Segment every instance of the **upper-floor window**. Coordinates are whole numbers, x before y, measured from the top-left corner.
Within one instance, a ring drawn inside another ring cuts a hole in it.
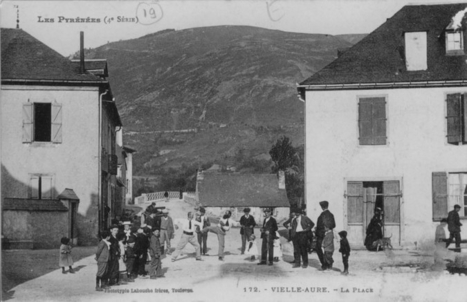
[[[408,71],[416,71],[427,70],[427,32],[405,32],[405,51],[406,67]]]
[[[387,145],[386,124],[386,102],[385,97],[367,97],[359,99],[359,145]]]
[[[458,31],[454,32],[447,32],[446,37],[446,50],[447,52],[452,51],[456,51],[463,50],[463,38],[462,31]]]
[[[53,199],[53,175],[49,174],[30,174],[30,188],[29,197],[33,199]]]
[[[467,108],[466,104],[465,104],[467,100],[463,94],[460,93],[448,94],[446,100],[446,106],[447,136],[447,143],[457,145],[467,143],[467,135],[466,131],[467,123]]]
[[[45,142],[62,143],[62,105],[57,103],[38,102],[34,103],[29,102],[24,104],[23,105],[23,120],[22,139],[23,143],[40,142]]]

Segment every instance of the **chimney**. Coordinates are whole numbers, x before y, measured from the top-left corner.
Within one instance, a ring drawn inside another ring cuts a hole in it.
[[[84,53],[84,33],[82,30],[80,33],[80,73],[83,74],[85,73]]]

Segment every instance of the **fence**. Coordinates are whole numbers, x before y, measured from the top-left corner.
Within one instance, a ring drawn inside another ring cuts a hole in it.
[[[146,204],[144,203],[160,200],[164,200],[165,198],[164,196],[165,192],[155,192],[151,193],[145,193],[138,197],[135,197],[135,205]],[[180,198],[180,192],[176,191],[169,191],[168,194],[169,194],[168,198]]]

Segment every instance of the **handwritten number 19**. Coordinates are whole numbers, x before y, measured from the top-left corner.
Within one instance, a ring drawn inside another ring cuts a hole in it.
[[[154,9],[155,8],[150,8],[149,10],[149,14],[150,18],[152,18],[153,19],[157,17],[156,13]],[[144,17],[147,17],[147,13],[146,9],[143,9],[144,15]]]

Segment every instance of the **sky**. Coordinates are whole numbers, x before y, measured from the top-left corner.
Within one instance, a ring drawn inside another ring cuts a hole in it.
[[[369,33],[374,30],[406,4],[416,4],[463,2],[446,0],[391,0],[262,0],[183,0],[119,1],[12,1],[4,0],[0,5],[0,27],[15,28],[17,23],[17,9],[19,8],[19,27],[66,57],[79,49],[79,32],[83,30],[85,37],[85,48],[93,48],[111,42],[136,38],[168,28],[178,30],[196,27],[227,25],[245,25],[292,32],[336,34]],[[71,19],[88,19],[101,22],[77,22],[71,23]],[[127,22],[122,22],[121,18],[127,18]]]

